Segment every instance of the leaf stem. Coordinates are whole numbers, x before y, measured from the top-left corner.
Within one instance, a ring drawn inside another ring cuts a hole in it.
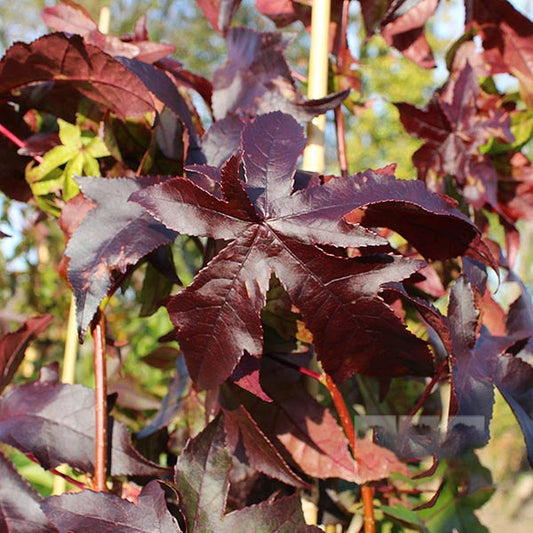
[[[435,385],[442,375],[448,364],[447,358],[445,359],[426,387],[424,391],[419,399],[416,404],[410,412],[408,416],[406,421],[409,423],[418,411],[424,404],[431,393]]]
[[[292,362],[281,358],[277,356],[277,354],[272,352],[268,352],[268,356],[280,363],[288,367],[292,368],[296,370],[302,374],[307,376],[319,382],[322,382],[322,374],[314,371],[306,367],[303,367]]]
[[[0,133],[20,148],[26,147],[26,143],[16,135],[9,130],[3,125],[0,122]],[[33,159],[39,163],[43,163],[43,158],[38,155],[32,155]]]
[[[95,456],[94,479],[94,490],[101,492],[107,492],[107,487],[106,483],[107,471],[107,387],[106,366],[105,335],[104,314],[100,309],[95,318],[92,333],[94,349],[93,359],[95,378]]]
[[[324,372],[321,377],[321,381],[328,390],[331,396],[339,417],[341,424],[348,439],[354,460],[357,460],[356,445],[356,437],[355,428],[351,417],[343,397],[341,393],[333,380],[328,374]],[[364,533],[375,533],[374,503],[373,505],[374,490],[372,486],[364,483],[361,487],[361,496],[363,504],[364,518]]]
[[[56,468],[51,468],[47,470],[54,475],[59,476],[71,484],[82,490],[84,490],[88,487],[83,483],[62,472]],[[26,453],[25,455],[28,459],[42,467],[41,463],[30,453]]]

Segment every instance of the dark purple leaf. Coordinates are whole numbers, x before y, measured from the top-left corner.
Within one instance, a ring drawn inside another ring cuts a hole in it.
[[[52,315],[48,314],[28,319],[17,331],[5,334],[0,339],[0,394],[10,382],[23,359],[25,350],[28,345],[34,338],[45,330],[52,320]]]
[[[96,203],[96,207],[88,213],[74,232],[67,246],[66,254],[70,259],[68,277],[75,293],[80,338],[84,337],[90,323],[100,303],[113,284],[113,271],[125,273],[130,266],[134,265],[142,258],[157,248],[173,241],[177,235],[162,225],[136,204],[128,201],[129,196],[135,191],[158,182],[163,178],[150,177],[110,179],[89,177],[79,179],[80,188],[85,196]]]
[[[346,222],[344,217],[357,208],[365,208],[371,226],[376,223],[396,229],[413,240],[423,254],[441,258],[462,253],[477,233],[475,227],[446,200],[427,191],[421,183],[396,180],[392,177],[368,173],[305,188],[292,193],[296,161],[303,146],[301,131],[293,119],[279,112],[260,117],[244,128],[242,145],[245,181],[241,180],[237,158],[230,159],[221,173],[223,199],[216,198],[184,178],[177,178],[136,193],[132,197],[170,228],[177,231],[232,241],[197,276],[192,285],[171,300],[168,307],[172,320],[178,327],[178,336],[192,379],[202,388],[214,388],[231,375],[244,351],[255,357],[262,353],[262,332],[259,313],[265,302],[265,295],[272,271],[280,279],[313,335],[319,358],[327,372],[343,381],[355,372],[377,375],[431,374],[432,362],[425,343],[411,335],[379,295],[383,283],[406,280],[422,266],[421,262],[384,254],[350,259],[326,253],[316,247],[317,243],[345,247],[383,246],[387,241],[360,225]],[[431,228],[420,232],[421,223]]]
[[[0,441],[15,447],[24,453],[32,454],[44,468],[52,468],[64,463],[85,472],[93,473],[95,422],[94,390],[78,385],[58,384],[57,367],[43,367],[39,381],[16,387],[0,398]],[[136,475],[143,476],[164,475],[168,470],[145,459],[132,447],[129,433],[123,425],[110,418],[110,425],[108,429],[110,450],[109,473],[115,476]]]
[[[126,68],[138,77],[152,94],[156,98],[166,105],[183,123],[186,127],[189,135],[190,149],[187,160],[190,163],[202,163],[206,161],[199,152],[199,148],[197,136],[197,131],[193,123],[192,115],[183,98],[170,78],[165,72],[147,63],[138,60],[121,57],[119,60]]]
[[[189,533],[198,533],[208,531],[215,531],[222,533],[240,531],[263,531],[285,533],[318,531],[314,527],[305,525],[298,496],[294,496],[273,501],[265,502],[226,514],[226,502],[229,486],[228,477],[231,466],[231,458],[225,445],[223,420],[219,417],[211,423],[194,439],[189,441],[179,458],[176,466],[175,481],[180,497],[180,507],[185,517]]]
[[[137,505],[112,494],[85,490],[79,493],[54,496],[45,499],[41,505],[48,518],[57,526],[60,533],[93,533],[97,531],[101,533],[137,533],[142,532],[177,533],[181,531],[176,521],[168,511],[165,499],[165,493],[157,481],[151,481],[140,493]]]
[[[522,429],[527,445],[530,462],[533,458],[533,397],[531,393],[533,382],[533,369],[530,364],[513,355],[526,343],[533,333],[520,331],[508,336],[492,336],[482,328],[480,332],[479,304],[476,300],[478,294],[464,278],[459,278],[452,289],[448,313],[448,317],[453,344],[452,369],[452,395],[450,430],[444,446],[445,453],[462,451],[470,447],[482,446],[488,441],[494,398],[494,385],[498,388],[511,407]]]
[[[82,36],[87,43],[98,47],[110,55],[134,58],[150,63],[157,61],[174,52],[176,48],[172,45],[149,41],[147,33],[141,29],[132,36],[127,35],[121,38],[111,35],[107,35],[100,32],[96,23],[83,7],[70,0],[53,6],[46,6],[41,13],[41,17],[47,26],[55,30]],[[141,17],[140,22],[142,28],[143,19]]]
[[[20,476],[9,460],[0,453],[0,493],[0,531],[6,532],[27,533],[57,533],[57,529],[49,521],[39,506],[41,497],[31,485]]]
[[[249,465],[256,470],[292,486],[309,488],[308,484],[296,473],[290,467],[273,444],[261,430],[258,425],[244,406],[241,405],[235,409],[224,409],[224,420],[227,443],[232,455],[236,457],[242,462]]]
[[[236,153],[241,144],[241,136],[244,124],[239,118],[230,116],[216,122],[208,129],[202,140],[202,148],[208,164],[217,167],[222,166],[232,155]]]
[[[494,383],[511,408],[521,428],[525,441],[530,465],[533,467],[533,367],[528,363],[517,357],[510,355],[506,355],[498,358],[494,378]]]
[[[510,115],[503,109],[496,107],[493,101],[488,106],[484,99],[491,98],[482,94],[472,68],[467,62],[456,79],[450,82],[442,94],[435,94],[426,109],[420,110],[410,104],[402,103],[397,105],[402,123],[409,133],[426,141],[424,145],[414,154],[413,159],[421,179],[427,179],[433,171],[440,177],[452,175],[468,202],[478,209],[488,204],[498,211],[497,193],[498,189],[498,177],[490,157],[480,152],[480,147],[486,144],[490,138],[497,138],[509,143],[514,139],[510,131]]]
[[[250,28],[239,27],[230,29],[227,35],[228,57],[224,65],[215,72],[213,79],[213,110],[215,118],[220,119],[232,113],[246,117],[253,117],[260,114],[278,110],[289,113],[299,121],[303,122],[334,108],[341,104],[348,94],[348,90],[319,100],[306,101],[296,89],[289,67],[284,57],[284,50],[287,44],[282,34],[270,32],[258,32]]]
[[[122,117],[139,117],[156,110],[153,98],[142,82],[133,74],[116,60],[96,47],[85,43],[79,36],[74,35],[70,37],[64,34],[54,33],[40,38],[30,44],[16,43],[8,50],[0,63],[0,93],[9,93],[39,82],[52,82],[68,84],[85,96]]]

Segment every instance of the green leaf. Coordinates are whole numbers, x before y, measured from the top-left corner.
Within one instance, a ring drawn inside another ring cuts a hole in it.
[[[418,516],[425,524],[429,533],[448,533],[455,530],[459,533],[489,533],[488,529],[480,522],[474,512],[485,504],[490,498],[495,490],[492,481],[490,471],[481,465],[477,456],[473,453],[449,460],[443,465],[444,471],[444,479],[433,506],[417,511]]]
[[[73,177],[82,174],[84,162],[83,153],[79,152],[67,164],[63,173],[64,180],[63,185],[63,199],[67,201],[75,196],[79,193],[79,188]],[[98,174],[100,173],[98,168]]]
[[[58,117],[59,133],[59,137],[61,141],[62,145],[74,147],[80,149],[82,146],[81,137],[82,133],[80,127],[76,125],[71,124],[59,118]]]
[[[380,506],[379,509],[386,515],[393,519],[422,533],[426,533],[428,531],[424,524],[416,512],[409,508],[402,505],[396,505],[395,507],[385,506]]]

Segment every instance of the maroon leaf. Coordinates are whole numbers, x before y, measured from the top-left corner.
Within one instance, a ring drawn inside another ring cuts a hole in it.
[[[298,487],[308,487],[307,483],[291,469],[274,445],[262,431],[244,406],[240,405],[237,409],[224,409],[224,421],[228,446],[233,456],[237,457],[242,462],[248,464],[256,470],[290,485]]]
[[[113,272],[118,271],[122,273],[156,248],[169,243],[175,239],[176,234],[155,221],[148,213],[134,203],[128,201],[129,196],[135,191],[158,182],[163,178],[144,177],[115,179],[95,178],[79,178],[80,187],[85,196],[96,203],[96,207],[90,210],[71,236],[66,251],[66,256],[70,258],[69,264],[68,277],[75,293],[80,338],[83,339],[90,323],[100,303],[114,283]]]
[[[291,533],[317,531],[315,527],[305,525],[299,499],[296,495],[274,501],[270,501],[225,514],[226,501],[229,487],[228,476],[231,465],[231,458],[225,445],[224,426],[220,416],[211,423],[194,439],[189,441],[179,458],[176,467],[175,480],[180,496],[180,506],[186,520],[189,533],[209,531],[216,531],[221,533],[248,530]]]
[[[500,72],[510,72],[519,78],[528,94],[531,95],[531,85],[533,81],[533,22],[514,8],[507,0],[465,0],[466,10],[466,29],[475,28],[481,35],[485,61],[491,68],[492,74]]]
[[[79,493],[54,496],[45,499],[41,505],[46,515],[58,528],[61,533],[73,532],[80,533],[93,533],[97,531],[101,533],[137,533],[141,531],[146,532],[177,533],[181,531],[176,521],[168,511],[165,499],[165,494],[158,481],[151,481],[140,493],[137,505],[112,494],[85,490]]]
[[[0,134],[0,190],[11,198],[23,202],[27,202],[32,196],[31,190],[24,177],[25,169],[30,159],[18,156],[17,146],[2,134]],[[0,124],[12,133],[22,139],[26,139],[31,134],[31,130],[23,119],[23,114],[15,110],[12,106],[4,102],[0,104]]]
[[[74,35],[70,37],[57,33],[44,36],[29,44],[17,43],[8,49],[0,64],[0,93],[8,93],[36,83],[53,81],[60,85],[67,84],[94,101],[122,117],[140,117],[155,110],[154,102],[150,94],[142,82],[116,60],[93,45],[85,44],[79,36]]]
[[[298,20],[302,21],[307,28],[311,23],[311,7],[298,1],[288,0],[256,0],[256,7],[262,14],[270,17],[279,26],[286,26]]]
[[[240,27],[229,30],[227,35],[228,57],[224,65],[215,72],[213,79],[213,110],[215,118],[220,119],[231,113],[251,117],[272,111],[279,110],[289,113],[300,121],[307,121],[341,104],[348,94],[348,91],[334,94],[319,100],[306,101],[296,89],[289,67],[284,57],[284,50],[287,44],[281,33],[258,32],[249,28]]]
[[[39,506],[41,497],[34,488],[20,476],[9,460],[0,452],[0,477],[3,481],[0,485],[0,530],[5,532],[30,533],[57,533],[57,529],[49,521]]]
[[[52,315],[48,314],[28,319],[17,331],[6,334],[0,338],[0,394],[11,381],[16,371],[23,359],[25,350],[28,345],[34,338],[45,330],[52,320]]]
[[[493,336],[484,330],[479,331],[479,313],[476,293],[465,279],[460,277],[452,289],[448,314],[453,345],[452,370],[452,380],[453,392],[451,408],[452,416],[449,434],[447,439],[445,451],[462,451],[466,448],[485,445],[489,437],[489,425],[492,415],[494,397],[493,386],[497,387],[511,407],[522,429],[528,450],[529,458],[533,465],[533,396],[531,392],[533,384],[533,368],[526,362],[513,355],[532,335],[532,331],[527,332],[521,331],[509,336]]]
[[[431,171],[442,177],[449,174],[453,176],[468,202],[478,209],[487,203],[498,210],[497,194],[498,178],[489,156],[481,153],[479,148],[491,138],[495,137],[510,142],[513,138],[510,129],[510,117],[508,113],[495,107],[482,108],[480,104],[485,97],[480,93],[479,86],[470,65],[466,64],[455,81],[451,82],[443,93],[435,95],[425,110],[418,109],[410,104],[402,103],[397,105],[402,123],[408,132],[427,142],[414,154],[413,159],[421,179],[427,179]]]
[[[329,410],[315,400],[307,391],[299,372],[271,358],[267,357],[262,359],[262,385],[274,402],[267,403],[246,393],[236,391],[236,397],[243,403],[239,409],[246,409],[263,434],[282,454],[291,463],[296,465],[309,476],[322,479],[333,477],[359,483],[363,483],[388,477],[392,471],[406,473],[405,466],[388,450],[367,441],[358,441],[355,462],[349,450],[347,438],[336,420]],[[281,357],[280,361],[296,363],[301,359],[291,354]],[[246,447],[246,441],[245,446],[252,462],[254,450],[250,447]],[[248,429],[244,424],[240,426],[243,433]],[[304,360],[299,363],[305,365]],[[247,438],[253,438],[253,434]]]
[[[435,64],[431,50],[424,34],[424,25],[433,14],[438,4],[438,0],[415,0],[411,2],[396,2],[389,0],[374,1],[370,0],[359,0],[366,31],[370,35],[379,29],[389,46],[394,46],[406,56],[424,68],[433,68]]]
[[[44,468],[52,468],[64,463],[85,472],[93,473],[95,421],[94,391],[80,385],[58,384],[57,365],[53,367],[43,367],[39,381],[16,387],[0,398],[0,440],[18,449],[24,453],[32,454]],[[109,436],[110,456],[109,470],[111,475],[121,476],[130,475],[150,476],[164,475],[168,470],[145,459],[132,447],[129,433],[123,425],[110,418]]]
[[[47,26],[55,30],[82,36],[87,43],[97,46],[110,55],[134,58],[152,63],[174,52],[176,48],[172,45],[149,41],[147,32],[142,30],[142,24],[143,18],[141,18],[139,30],[132,36],[125,36],[121,38],[101,33],[96,23],[85,9],[71,0],[52,6],[46,6],[41,13],[41,17]]]
[[[422,252],[431,257],[448,257],[463,252],[477,232],[473,225],[444,199],[426,191],[421,183],[398,181],[390,176],[379,176],[369,173],[306,188],[292,193],[296,161],[303,146],[302,134],[294,119],[280,113],[273,113],[259,118],[244,128],[242,145],[245,182],[240,181],[237,159],[230,159],[222,171],[222,189],[225,199],[217,198],[183,178],[177,178],[134,194],[132,198],[169,227],[180,232],[234,240],[198,274],[192,285],[171,300],[168,307],[172,320],[178,327],[178,336],[192,379],[202,388],[215,387],[231,375],[244,351],[256,357],[262,352],[262,333],[259,313],[264,304],[271,271],[280,279],[313,335],[319,358],[327,371],[338,380],[346,379],[356,371],[375,375],[417,373],[431,373],[432,363],[425,343],[411,335],[378,294],[383,283],[408,279],[422,263],[395,256],[377,255],[350,259],[326,253],[316,247],[316,243],[345,247],[382,246],[385,240],[358,224],[350,224],[342,218],[357,208],[367,208],[372,224],[378,221],[406,234]],[[441,224],[443,231],[436,242],[434,232]],[[420,224],[428,225],[430,230],[420,233]]]
[[[215,30],[225,36],[235,13],[242,0],[197,0],[200,7],[208,20]]]
[[[126,68],[138,77],[152,94],[156,98],[166,105],[183,123],[186,127],[189,135],[190,149],[191,153],[188,154],[188,162],[192,163],[205,161],[201,154],[197,153],[199,149],[197,137],[197,131],[193,123],[192,115],[186,103],[169,76],[163,71],[150,64],[134,59],[122,57],[119,60]]]
[[[388,15],[382,23],[382,27],[381,32],[386,42],[400,51],[408,58],[424,68],[433,68],[436,64],[428,42],[424,34],[424,25],[434,13],[438,4],[438,0],[420,0],[409,4],[404,2],[395,4],[399,7],[393,8],[392,13],[389,9]]]

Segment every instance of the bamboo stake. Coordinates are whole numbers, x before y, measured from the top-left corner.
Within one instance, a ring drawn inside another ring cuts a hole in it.
[[[94,477],[94,490],[101,492],[107,492],[106,480],[107,476],[107,450],[108,446],[107,437],[107,425],[108,421],[107,412],[107,389],[105,337],[104,320],[103,312],[99,310],[94,322],[92,333],[94,348],[94,358],[93,362],[95,377],[95,454]]]
[[[330,0],[313,0],[312,5],[311,34],[311,40],[309,60],[308,85],[307,97],[311,99],[321,98],[327,94],[328,76],[329,31],[330,19]],[[313,119],[308,125],[307,138],[307,145],[304,151],[302,169],[314,172],[323,173],[325,169],[325,136],[326,118],[324,114]],[[315,483],[313,494],[311,494],[311,501],[305,499],[302,507],[306,524],[316,525],[318,520],[318,508],[316,504],[318,500],[318,487]],[[307,383],[308,392],[314,397],[318,392],[318,383],[310,379]],[[316,355],[310,363],[311,370],[318,370]]]
[[[76,361],[77,355],[77,345],[78,347],[75,299],[72,294],[66,333],[64,354],[63,358],[62,383],[70,384],[74,383]],[[55,475],[53,483],[53,494],[58,495],[64,493],[66,489],[66,480],[64,476]]]
[[[328,87],[328,59],[330,12],[330,0],[313,0],[312,7],[311,34],[311,42],[309,62],[308,87],[308,98],[314,99],[326,96]],[[310,122],[308,128],[308,141],[303,156],[303,169],[309,171],[323,173],[325,168],[325,138],[326,116],[321,114]]]

